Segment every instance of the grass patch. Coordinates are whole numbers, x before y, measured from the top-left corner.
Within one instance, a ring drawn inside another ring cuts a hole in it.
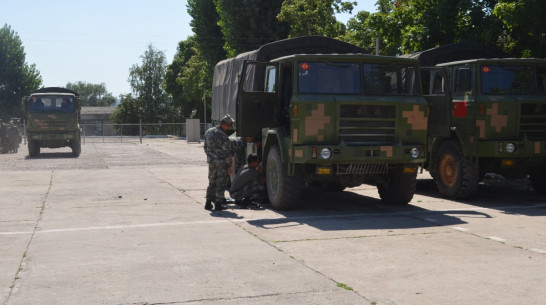
[[[353,288],[345,284],[341,283],[337,283],[337,287],[338,287],[342,288],[346,290],[353,291]]]

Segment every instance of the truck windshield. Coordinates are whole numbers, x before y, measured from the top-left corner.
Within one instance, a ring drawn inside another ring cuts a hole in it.
[[[537,92],[537,90],[544,92],[543,80],[535,80],[534,73],[534,68],[531,66],[483,65],[480,68],[482,94],[532,94]]]
[[[298,63],[298,92],[306,94],[361,94],[360,69],[358,63],[334,62],[302,61]]]
[[[370,95],[419,95],[420,90],[416,72],[417,71],[416,66],[397,64],[364,64],[364,93]]]
[[[71,96],[66,96],[44,95],[42,96],[32,96],[30,102],[30,113],[37,113],[43,112],[47,113],[64,112],[70,113],[74,111],[74,98]]]

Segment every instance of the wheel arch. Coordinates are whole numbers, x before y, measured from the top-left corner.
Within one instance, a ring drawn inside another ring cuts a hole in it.
[[[262,156],[262,160],[267,160],[271,147],[278,144],[282,163],[287,163],[289,159],[287,145],[288,147],[287,141],[282,139],[287,139],[283,131],[279,129],[273,129],[263,128],[262,133],[263,142],[262,143],[263,147]]]
[[[433,137],[431,140],[427,170],[430,172],[434,171],[436,166],[436,162],[435,161],[438,155],[438,150],[439,152],[441,146],[446,142],[451,141],[455,142],[459,145],[464,156],[468,156],[471,149],[471,143],[468,141],[464,141],[460,140],[464,137],[457,129],[451,133],[451,137],[442,138],[440,137]]]

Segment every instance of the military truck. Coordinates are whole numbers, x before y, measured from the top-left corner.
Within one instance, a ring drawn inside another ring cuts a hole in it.
[[[29,156],[34,157],[38,155],[41,147],[53,148],[68,147],[72,148],[72,155],[78,157],[81,151],[80,123],[80,100],[77,92],[65,88],[53,87],[47,87],[32,92],[29,97],[24,97],[22,103],[23,112],[26,118],[26,128]]]
[[[430,103],[428,155],[425,166],[435,179],[440,194],[448,198],[463,199],[470,197],[477,189],[479,180],[489,173],[495,173],[509,179],[525,178],[529,174],[532,186],[539,193],[546,195],[546,59],[524,59],[502,58],[504,53],[468,43],[463,43],[434,49],[417,55],[422,64],[435,64],[434,68],[422,67],[421,73],[425,97]]]
[[[427,134],[427,103],[421,94],[418,72],[419,62],[414,59],[368,55],[359,47],[326,37],[308,36],[269,43],[256,50],[219,62],[215,67],[212,102],[212,118],[217,121],[227,113],[235,116],[237,136],[252,136],[261,139],[260,155],[265,171],[268,196],[273,208],[288,209],[297,207],[300,202],[301,187],[307,184],[323,187],[328,190],[339,191],[366,183],[375,183],[382,201],[391,204],[408,204],[415,193],[417,168],[425,162]]]

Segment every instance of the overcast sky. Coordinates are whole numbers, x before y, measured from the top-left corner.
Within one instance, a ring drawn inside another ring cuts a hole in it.
[[[91,1],[45,0],[0,0],[0,27],[6,24],[19,35],[25,50],[27,63],[36,65],[43,79],[43,86],[65,86],[67,82],[82,81],[95,84],[105,83],[107,90],[116,97],[132,92],[128,82],[129,70],[133,65],[141,63],[141,57],[149,44],[164,52],[169,64],[173,59],[178,43],[193,34],[189,25],[190,18],[187,12],[186,1],[164,0],[147,1],[143,0],[97,0]],[[360,0],[355,13],[361,10],[374,12],[376,0]],[[345,22],[350,16],[338,16],[339,20]]]

